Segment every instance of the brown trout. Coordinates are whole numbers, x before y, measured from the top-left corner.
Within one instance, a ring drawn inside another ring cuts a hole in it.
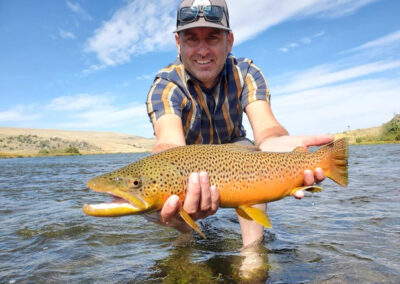
[[[324,146],[312,153],[303,148],[297,148],[291,152],[276,153],[259,151],[256,147],[252,147],[235,144],[213,145],[193,145],[176,147],[144,158],[118,170],[93,178],[87,182],[88,188],[98,192],[108,193],[116,198],[113,202],[92,205],[84,204],[83,211],[88,215],[106,217],[148,213],[160,210],[168,197],[174,194],[178,195],[180,200],[180,207],[179,214],[186,222],[204,238],[206,237],[187,213],[182,208],[186,193],[190,173],[204,171],[208,172],[211,184],[217,187],[220,198],[220,207],[236,208],[237,213],[244,218],[258,222],[268,228],[272,227],[266,212],[251,206],[256,204],[272,202],[293,194],[298,190],[303,189],[312,192],[322,191],[322,187],[314,186],[303,186],[304,172],[307,168],[313,170],[318,167],[323,169],[326,176],[342,186],[346,186],[348,182],[348,147],[347,140],[342,138]]]

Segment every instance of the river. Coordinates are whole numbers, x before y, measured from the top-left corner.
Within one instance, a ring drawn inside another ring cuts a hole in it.
[[[0,160],[0,283],[239,283],[244,263],[249,255],[241,250],[240,228],[233,209],[220,209],[217,214],[199,222],[209,240],[204,240],[195,235],[193,240],[173,230],[147,221],[141,216],[128,216],[117,218],[97,218],[84,215],[81,209],[84,203],[104,202],[108,197],[88,190],[84,183],[92,177],[126,165],[146,155],[141,154],[103,155],[33,158]],[[349,160],[349,185],[345,189],[328,180],[322,183],[323,191],[299,200],[288,198],[269,204],[268,210],[273,226],[272,230],[266,230],[264,244],[254,250],[261,268],[250,283],[400,283],[400,144],[391,145],[351,146]]]

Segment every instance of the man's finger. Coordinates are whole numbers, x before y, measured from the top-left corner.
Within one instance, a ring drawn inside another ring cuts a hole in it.
[[[216,186],[215,187],[214,185],[210,187],[211,195],[211,215],[215,213],[218,210],[219,206],[219,193]]]
[[[323,134],[321,135],[316,135],[304,136],[303,141],[304,146],[308,147],[311,146],[319,146],[330,143],[331,142],[334,140],[334,136],[329,134]]]
[[[200,207],[201,211],[208,211],[211,207],[211,200],[210,183],[208,174],[205,172],[200,172],[199,176],[200,178],[201,196]]]
[[[299,190],[294,193],[294,197],[297,199],[302,199],[304,196],[304,192],[303,190]]]
[[[201,190],[199,178],[199,174],[197,173],[191,173],[189,177],[188,187],[187,194],[185,199],[183,209],[189,214],[193,214],[197,212],[198,210],[199,205],[201,196]]]
[[[325,178],[326,177],[324,172],[321,167],[320,169],[319,167],[315,169],[314,175],[316,183],[318,183],[322,182]]]
[[[309,186],[314,185],[314,175],[312,171],[310,170],[305,170],[304,173],[304,184],[305,186]]]
[[[175,216],[177,211],[178,211],[179,205],[179,198],[177,195],[173,195],[169,197],[162,208],[160,214],[160,221],[164,223],[168,222]]]

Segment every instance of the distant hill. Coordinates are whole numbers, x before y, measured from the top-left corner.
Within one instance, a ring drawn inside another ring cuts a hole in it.
[[[367,144],[390,143],[400,143],[400,114],[395,114],[393,118],[389,122],[385,123],[381,126],[374,127],[362,129],[347,131],[337,134],[338,137],[347,137],[350,144]]]
[[[0,127],[0,153],[11,154],[32,155],[45,152],[61,152],[70,147],[77,148],[81,154],[104,153],[126,153],[151,151],[156,140],[138,136],[109,132],[78,131],[42,129],[16,128]]]

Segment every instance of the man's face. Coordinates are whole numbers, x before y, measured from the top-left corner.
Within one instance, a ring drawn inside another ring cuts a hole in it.
[[[202,27],[185,30],[175,35],[178,52],[183,63],[186,69],[202,83],[204,87],[209,88],[213,87],[217,82],[219,73],[220,73],[225,63],[228,53],[231,52],[233,41],[233,34],[220,29]]]

